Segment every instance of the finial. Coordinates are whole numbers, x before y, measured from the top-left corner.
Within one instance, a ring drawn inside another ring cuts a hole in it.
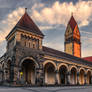
[[[25,8],[25,12],[27,12],[27,8]]]

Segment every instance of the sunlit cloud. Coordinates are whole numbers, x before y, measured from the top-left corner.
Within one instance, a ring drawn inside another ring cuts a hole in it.
[[[71,3],[73,2],[67,3],[68,2],[61,3],[58,1],[57,1],[50,7],[46,7],[43,5],[44,7],[39,10],[41,11],[36,10],[39,8],[37,7],[39,6],[35,5],[35,8],[32,9],[32,17],[37,21],[41,23],[45,23],[43,22],[50,24],[50,25],[57,24],[61,24],[66,26],[68,22],[72,12],[73,12],[73,14],[75,18],[79,24],[80,28],[81,26],[85,26],[89,24],[91,20],[91,18],[89,21],[89,19],[92,15],[92,1],[80,1],[75,4]]]
[[[41,30],[41,31],[46,30],[54,29],[54,28],[58,30],[60,27],[56,25],[63,25],[65,29],[66,27],[66,26],[71,16],[72,11],[75,19],[78,23],[79,27],[81,27],[89,25],[90,22],[92,22],[92,2],[91,0],[89,1],[83,1],[81,0],[79,1],[75,4],[74,5],[71,1],[70,3],[65,2],[61,3],[58,1],[54,2],[50,7],[44,6],[46,5],[41,3],[37,4],[34,4],[32,8],[28,9],[29,13],[28,11],[29,14],[36,23],[38,23],[38,25]],[[0,34],[0,48],[6,48],[6,45],[4,45],[3,41],[5,41],[5,38],[12,29],[16,24],[24,13],[25,11],[24,7],[19,7],[15,10],[14,10],[7,15],[5,19],[0,22],[1,25],[2,23],[2,26],[0,26],[0,31],[1,29]],[[44,45],[50,47],[51,47],[58,50],[63,50],[64,46],[64,44],[61,45],[59,42],[44,42]],[[88,43],[92,42],[92,38],[90,37],[86,37],[82,36],[83,41],[84,40]],[[86,34],[87,34],[91,35],[92,33],[90,32],[81,31],[81,33]],[[0,51],[0,54],[3,53],[2,51],[6,50],[4,49]],[[87,52],[90,50],[88,49],[87,49],[88,51]],[[86,41],[87,39],[89,41]]]

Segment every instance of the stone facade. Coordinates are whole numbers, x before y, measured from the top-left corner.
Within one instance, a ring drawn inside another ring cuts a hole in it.
[[[13,29],[8,35],[6,38],[7,42],[7,50],[5,54],[0,58],[0,83],[4,84],[21,85],[35,85],[39,86],[44,85],[88,85],[92,83],[92,63],[82,59],[66,53],[59,51],[43,46],[42,45],[42,41],[44,37],[44,35],[40,32],[38,28],[34,23],[31,18],[30,19],[28,15],[26,11],[25,13],[14,28]]]
[[[66,29],[65,36],[65,52],[72,55],[79,57],[81,57],[81,45],[80,34],[78,26],[73,16],[74,15],[72,15]]]

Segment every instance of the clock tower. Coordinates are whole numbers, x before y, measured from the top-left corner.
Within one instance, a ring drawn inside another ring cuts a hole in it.
[[[81,57],[81,47],[80,34],[79,29],[77,23],[74,18],[73,15],[72,15],[68,23],[65,33],[65,41],[64,45],[65,43],[64,49],[66,53],[73,55],[77,57]]]

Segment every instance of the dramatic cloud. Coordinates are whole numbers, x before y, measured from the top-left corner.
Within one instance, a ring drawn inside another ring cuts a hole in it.
[[[18,21],[23,14],[24,12],[24,8],[19,8],[15,10],[9,14],[8,15],[5,20],[2,20],[1,22],[2,26],[0,26],[1,28],[0,35],[1,39],[0,37],[0,42],[4,40],[6,35],[8,34]]]
[[[0,29],[1,29],[0,32],[0,48],[2,48],[0,51],[0,57],[5,51],[6,45],[5,38],[15,25],[23,14],[24,12],[24,8],[19,7],[19,8],[15,10],[9,14],[7,15],[6,19],[1,21],[0,24],[1,24]]]
[[[39,10],[38,11],[38,6],[36,3],[35,7],[32,8],[33,12],[32,13],[33,18],[37,21],[41,23],[45,23],[44,22],[49,24],[50,25],[57,24],[61,24],[66,26],[70,17],[72,12],[73,12],[75,19],[78,21],[79,25],[79,26],[83,26],[88,25],[91,20],[90,18],[92,15],[92,1],[80,1],[75,4],[71,3],[73,2],[67,3],[68,2],[60,3],[58,2],[60,1],[56,1],[51,7],[46,7],[43,5],[41,5],[41,9]]]
[[[61,26],[65,27],[64,28],[63,30],[64,30],[71,16],[72,11],[73,13],[73,14],[79,25],[81,27],[89,25],[90,22],[92,22],[92,1],[82,1],[80,0],[80,1],[75,4],[74,5],[71,1],[70,3],[66,2],[61,3],[58,1],[54,2],[51,6],[47,7],[45,4],[41,3],[37,4],[37,3],[33,5],[33,7],[28,9],[28,12],[29,14],[32,18],[37,24],[41,30],[47,30],[47,31],[55,29],[58,30],[60,29],[62,32]],[[0,48],[2,48],[2,50],[0,50],[0,55],[2,55],[5,50],[6,46],[5,38],[7,34],[8,34],[18,21],[20,18],[24,13],[24,7],[18,7],[18,8],[7,15],[5,19],[0,22]],[[64,45],[64,41],[60,43],[59,43],[61,40],[50,42],[45,42],[47,41],[45,37],[44,44],[46,46],[48,46],[54,48],[54,49],[63,50]],[[87,37],[83,36],[86,34],[90,34],[91,35],[92,33],[87,32],[83,31],[81,31],[84,35],[82,36],[82,40],[85,40],[85,42],[90,43],[92,41],[91,37]],[[61,38],[61,35],[57,35],[60,36]],[[56,39],[55,37],[54,40]],[[88,48],[87,50],[89,51]],[[48,35],[47,33],[46,35]]]

